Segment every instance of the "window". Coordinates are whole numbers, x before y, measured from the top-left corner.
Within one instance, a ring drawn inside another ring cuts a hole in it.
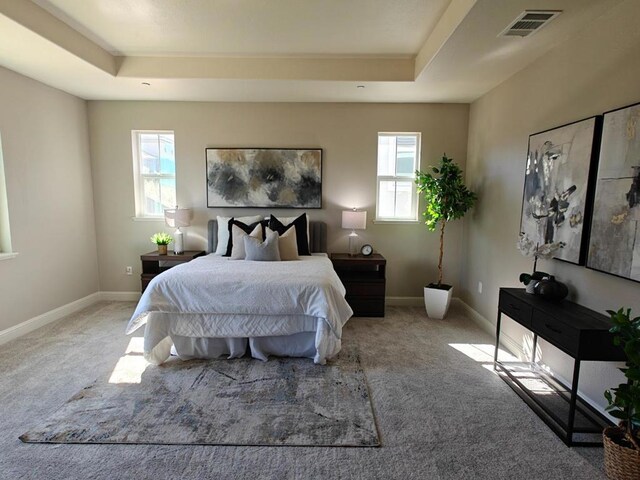
[[[136,218],[159,218],[163,217],[165,209],[176,207],[175,152],[174,135],[172,131],[134,131],[132,133]]]
[[[415,181],[415,171],[419,169],[421,133],[378,133],[377,180],[377,197],[376,220],[387,221],[417,221],[418,197]]]
[[[10,231],[8,206],[6,185],[3,159],[1,137],[0,139],[0,259],[12,258],[15,254],[12,251]]]

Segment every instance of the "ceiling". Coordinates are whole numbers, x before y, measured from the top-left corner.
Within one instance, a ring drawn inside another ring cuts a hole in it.
[[[578,31],[589,27],[598,17],[624,0],[198,0],[0,0],[0,65],[85,99],[292,102],[469,102],[475,100]],[[564,12],[539,31],[526,38],[497,36],[524,10],[560,9]]]

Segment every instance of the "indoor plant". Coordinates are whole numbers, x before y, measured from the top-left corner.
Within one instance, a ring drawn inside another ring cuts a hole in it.
[[[424,288],[425,305],[428,317],[437,318],[444,318],[447,312],[452,294],[452,285],[442,284],[443,276],[442,264],[444,248],[444,233],[447,222],[461,218],[474,204],[477,196],[464,185],[460,167],[444,154],[438,167],[431,167],[432,173],[416,172],[416,182],[418,192],[423,194],[425,202],[425,210],[423,214],[428,229],[433,232],[440,224],[440,245],[438,265],[439,274],[437,283],[431,283]]]
[[[564,247],[564,242],[554,242],[542,244],[535,243],[524,233],[521,232],[517,247],[522,254],[527,257],[534,257],[534,262],[532,274],[524,273],[520,274],[519,281],[524,284],[527,292],[533,294],[535,285],[539,281],[546,277],[551,277],[546,272],[537,271],[537,264],[538,258],[548,259],[552,257],[557,250]]]
[[[158,253],[162,255],[167,255],[167,248],[168,244],[172,242],[173,238],[168,234],[163,232],[159,232],[154,234],[151,238],[151,242],[156,244],[158,248]]]
[[[627,379],[626,383],[621,383],[618,387],[605,391],[605,397],[608,402],[607,411],[615,418],[619,420],[619,426],[605,429],[603,435],[603,441],[605,449],[605,467],[608,477],[614,479],[640,479],[640,317],[631,318],[631,310],[622,308],[617,311],[607,310],[614,325],[610,330],[614,335],[614,344],[622,347],[627,357],[625,367],[621,369]]]

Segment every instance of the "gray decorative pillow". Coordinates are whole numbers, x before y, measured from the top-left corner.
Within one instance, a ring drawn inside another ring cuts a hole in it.
[[[245,250],[245,260],[262,261],[281,261],[278,242],[278,232],[268,232],[265,241],[263,242],[256,238],[249,236],[243,237]]]

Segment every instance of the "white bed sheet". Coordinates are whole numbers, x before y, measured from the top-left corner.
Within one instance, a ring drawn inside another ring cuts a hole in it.
[[[197,258],[188,263],[177,266],[155,277],[144,292],[127,328],[128,334],[145,324],[145,358],[152,363],[160,364],[169,357],[172,343],[171,335],[190,337],[246,338],[291,335],[302,332],[316,331],[314,362],[322,364],[340,351],[342,328],[353,312],[344,298],[345,290],[325,254],[301,257],[298,261],[278,262],[258,262],[237,260],[211,255]]]

